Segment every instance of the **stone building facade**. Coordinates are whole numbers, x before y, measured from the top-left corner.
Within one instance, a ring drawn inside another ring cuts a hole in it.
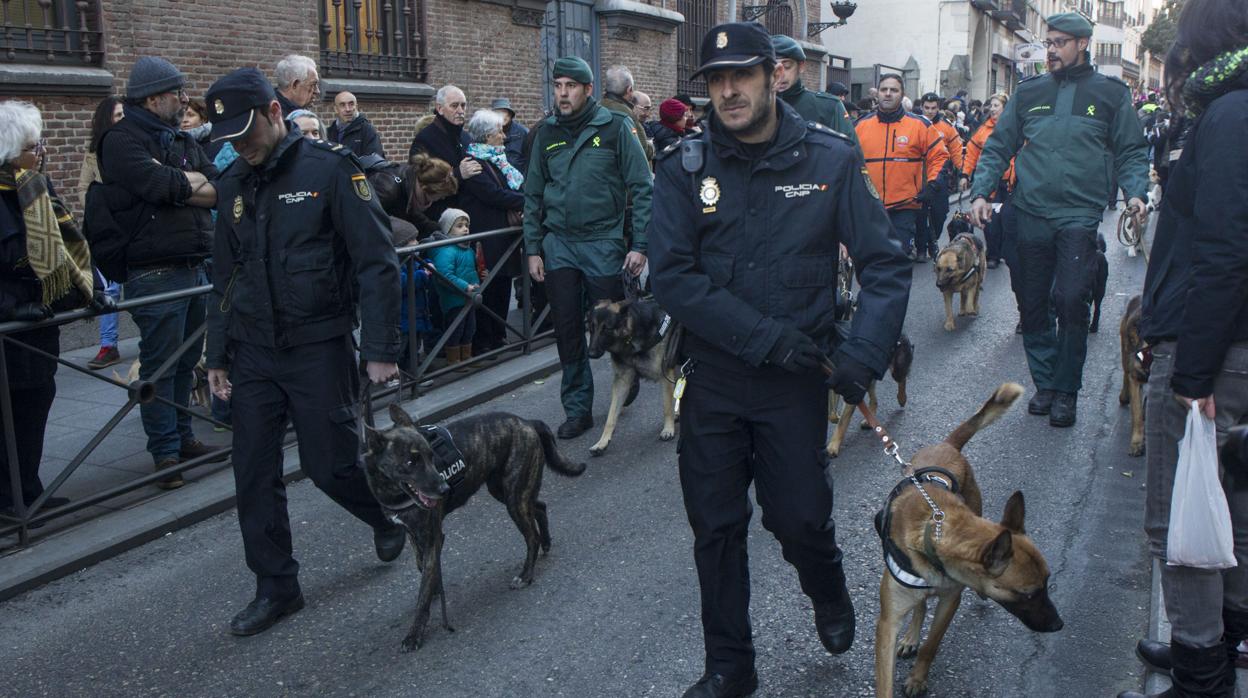
[[[315,108],[326,121],[333,119],[332,98],[343,89],[357,94],[362,110],[379,129],[388,156],[404,157],[417,119],[429,112],[435,88],[451,82],[466,91],[470,110],[487,106],[494,97],[509,97],[524,124],[535,122],[549,105],[549,65],[561,54],[574,53],[587,59],[599,74],[617,62],[631,67],[638,88],[650,94],[655,103],[683,91],[699,98],[700,82],[689,80],[701,38],[710,25],[751,12],[736,0],[334,0],[279,0],[241,5],[230,0],[21,0],[6,4],[0,41],[0,99],[18,98],[34,102],[44,113],[49,173],[67,202],[76,202],[77,181],[90,130],[90,116],[100,97],[123,93],[130,67],[140,54],[166,57],[189,76],[188,94],[199,99],[216,78],[237,67],[255,65],[270,74],[281,56],[295,52],[314,58],[320,67],[322,102]],[[804,79],[812,87],[822,85],[823,55],[820,45],[807,43],[813,55]],[[802,3],[798,16],[808,22],[819,21],[819,5],[801,0],[745,0],[762,4]],[[805,39],[805,26],[793,21],[784,28]]]

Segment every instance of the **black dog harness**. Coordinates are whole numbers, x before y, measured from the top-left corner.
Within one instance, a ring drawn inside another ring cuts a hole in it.
[[[462,453],[445,427],[434,425],[422,425],[415,428],[429,444],[434,456],[434,466],[442,480],[446,483],[449,489],[447,498],[453,494],[456,486],[462,482],[465,476],[466,466]],[[409,497],[398,505],[382,504],[393,516],[423,505],[414,497]]]
[[[908,487],[921,483],[928,483],[937,485],[956,495],[960,494],[960,488],[956,479],[950,471],[939,467],[926,467],[918,470],[911,476],[900,481],[891,492],[882,509],[876,514],[874,522],[877,533],[881,538],[884,560],[889,573],[903,586],[915,589],[931,589],[935,586],[919,575],[909,557],[902,548],[895,543],[891,537],[891,508],[894,500]],[[929,537],[925,534],[926,561],[935,568],[938,573],[946,576],[943,566],[935,555],[935,551]],[[928,499],[925,492],[920,491]]]
[[[982,248],[982,243],[972,233],[962,233],[954,238],[954,243],[962,239],[966,239],[976,253],[976,261],[959,280],[958,283],[963,283],[979,272],[979,253]]]

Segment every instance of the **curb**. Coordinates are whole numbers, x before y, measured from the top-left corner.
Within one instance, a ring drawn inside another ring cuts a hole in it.
[[[235,504],[233,472],[226,468],[177,490],[102,516],[43,539],[31,547],[6,556],[0,570],[0,602],[167,534],[233,508]],[[551,375],[560,365],[554,345],[504,361],[402,404],[424,421],[438,421],[485,402],[536,379]],[[288,483],[302,479],[297,450],[293,443],[284,454],[284,480]],[[389,417],[384,412],[377,415],[378,426],[389,425]]]

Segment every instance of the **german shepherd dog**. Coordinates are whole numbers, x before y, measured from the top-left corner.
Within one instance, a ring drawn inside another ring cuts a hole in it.
[[[936,285],[943,294],[946,316],[944,327],[945,331],[952,331],[956,328],[952,306],[953,295],[961,292],[961,303],[959,316],[979,316],[979,297],[987,270],[986,247],[972,234],[964,233],[956,236],[938,255],[936,261]]]
[[[1092,295],[1092,316],[1089,328],[1089,333],[1098,333],[1102,306],[1107,287],[1108,273],[1108,261],[1106,256],[1107,246],[1104,237],[1098,233],[1096,243],[1096,253],[1094,257],[1095,262]]]
[[[440,561],[444,539],[442,522],[447,514],[463,505],[484,484],[495,499],[502,502],[526,541],[526,556],[522,570],[509,584],[514,590],[532,584],[538,551],[549,552],[551,542],[546,505],[538,499],[544,465],[561,475],[575,477],[583,473],[586,465],[569,462],[558,452],[554,435],[545,423],[505,413],[490,413],[459,419],[445,426],[463,459],[440,471],[431,444],[403,408],[393,404],[389,407],[393,425],[383,431],[368,429],[365,467],[370,488],[390,517],[408,530],[422,575],[415,619],[401,646],[405,652],[421,647],[434,595],[442,596],[443,627],[449,630]],[[453,490],[443,472],[455,483]]]
[[[880,583],[880,613],[876,630],[875,656],[876,696],[892,698],[895,657],[919,656],[904,686],[904,695],[912,697],[926,692],[929,670],[943,637],[960,604],[962,591],[969,587],[981,597],[994,600],[1035,632],[1055,632],[1064,625],[1048,593],[1049,570],[1045,559],[1024,531],[1024,496],[1017,490],[1007,501],[1000,524],[983,518],[981,495],[970,465],[961,449],[978,431],[995,421],[1023,392],[1022,386],[1010,382],[1000,386],[975,415],[955,429],[943,442],[923,448],[915,455],[904,476],[914,476],[924,490],[903,479],[875,520],[886,550],[894,553]],[[918,646],[928,598],[934,596],[939,599],[927,640]],[[914,585],[902,584],[892,570],[897,557],[904,557],[918,580],[907,577]],[[898,637],[902,622],[910,615],[909,627],[898,645]]]
[[[638,377],[657,382],[661,388],[664,410],[664,422],[658,438],[665,442],[675,437],[674,391],[677,367],[669,349],[677,332],[673,322],[667,321],[671,327],[664,331],[666,315],[654,300],[635,300],[613,301],[601,300],[591,309],[588,322],[590,337],[587,356],[596,359],[609,352],[614,372],[610,405],[601,438],[589,449],[592,456],[600,456],[607,450],[629,390]]]
[[[1131,434],[1128,456],[1140,456],[1144,454],[1145,447],[1144,434],[1144,387],[1149,379],[1151,359],[1150,350],[1139,335],[1139,324],[1141,317],[1142,298],[1138,295],[1130,298],[1120,324],[1120,341],[1123,382],[1119,397],[1120,404],[1130,406],[1131,426]]]
[[[907,401],[907,382],[914,356],[914,348],[912,343],[904,333],[900,336],[890,360],[889,373],[897,384],[897,398],[899,406],[904,407]],[[837,425],[826,447],[828,457],[837,458],[850,423],[855,405],[843,404],[839,396],[829,391],[829,421]],[[875,380],[868,387],[869,404],[873,413],[878,408]],[[868,429],[869,425],[864,421],[861,425],[861,429]]]

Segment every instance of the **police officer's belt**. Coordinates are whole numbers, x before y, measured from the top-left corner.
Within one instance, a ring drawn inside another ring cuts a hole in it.
[[[456,486],[462,482],[465,476],[466,466],[462,453],[455,443],[448,430],[439,425],[422,425],[415,428],[429,444],[434,456],[434,466],[442,480],[447,484],[449,490],[446,496],[448,498],[454,494]],[[383,504],[384,508],[395,515],[422,505],[414,498],[409,499],[395,506]]]
[[[905,551],[892,540],[891,533],[892,502],[907,488],[913,485],[912,478],[906,477],[892,491],[882,509],[876,514],[874,522],[877,533],[881,538],[884,559],[889,572],[901,585],[915,589],[930,589],[935,586],[919,575]],[[926,467],[916,471],[913,477],[921,482],[937,484],[955,495],[960,495],[960,488],[956,479],[950,471],[939,467]],[[927,550],[926,560],[941,576],[947,576],[943,567],[933,550]]]

